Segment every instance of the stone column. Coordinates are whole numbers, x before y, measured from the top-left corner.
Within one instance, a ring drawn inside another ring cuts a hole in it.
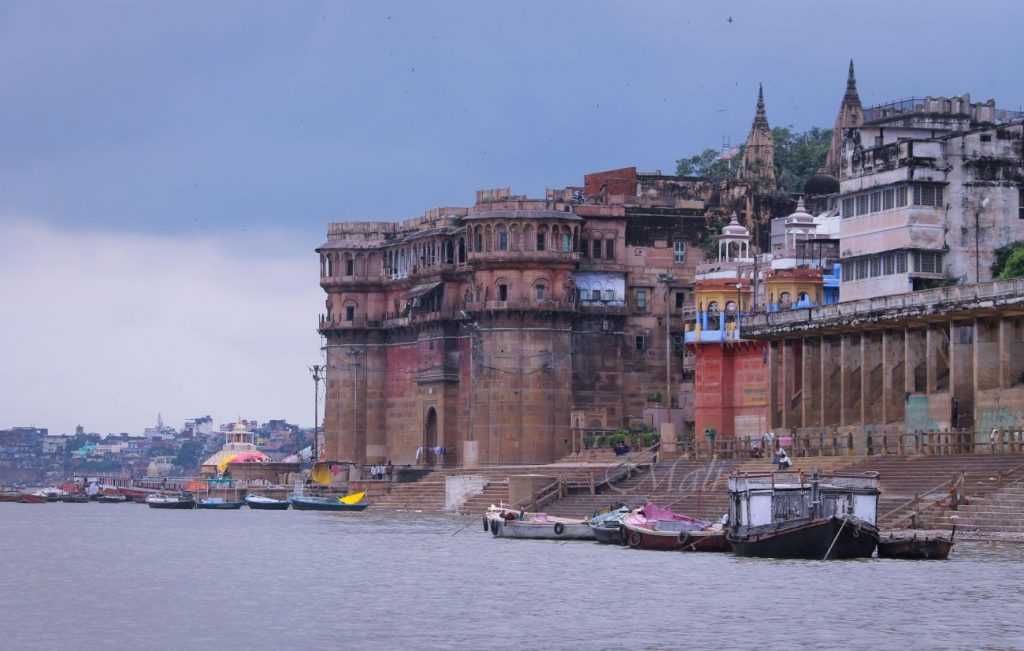
[[[841,425],[846,426],[861,423],[861,384],[860,335],[844,333],[841,337],[841,348],[840,352],[842,368],[841,387]]]
[[[904,406],[906,363],[905,359],[906,349],[904,338],[904,330],[883,330],[882,339],[883,394],[882,407],[882,422],[888,424],[904,420]]]
[[[973,429],[974,381],[974,366],[976,334],[975,322],[971,320],[961,320],[950,323],[949,340],[949,360],[950,396],[957,401],[956,415],[958,416],[957,421],[949,423],[951,428],[964,428]]]
[[[801,427],[807,428],[821,425],[821,406],[822,392],[821,369],[821,337],[803,337],[802,342],[802,374]]]
[[[768,365],[769,385],[768,389],[769,417],[769,426],[774,429],[781,426],[778,407],[779,403],[778,398],[779,391],[778,382],[778,362],[777,358],[779,341],[773,339],[768,342]]]
[[[839,424],[841,419],[842,391],[841,383],[842,371],[838,353],[839,344],[834,336],[822,336],[820,342],[820,375],[822,388],[821,403],[821,415],[820,422],[822,426],[833,427]]]

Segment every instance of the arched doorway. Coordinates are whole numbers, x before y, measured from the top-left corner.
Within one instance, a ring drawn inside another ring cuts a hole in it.
[[[426,465],[433,466],[437,463],[438,457],[433,450],[438,446],[437,439],[438,420],[436,411],[434,407],[429,407],[425,420],[424,439],[425,454],[424,458]]]

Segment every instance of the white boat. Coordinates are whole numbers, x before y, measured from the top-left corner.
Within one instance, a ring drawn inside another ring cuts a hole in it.
[[[192,509],[196,508],[196,501],[193,495],[188,493],[178,495],[173,495],[161,494],[151,495],[146,498],[146,503],[150,508],[173,509]]]
[[[250,508],[260,510],[287,510],[290,506],[289,500],[281,500],[251,493],[245,496],[244,501]]]
[[[491,505],[486,512],[483,519],[484,526],[496,537],[527,539],[574,540],[594,540],[595,536],[587,521],[583,520],[550,516],[544,513],[518,511],[507,507]]]

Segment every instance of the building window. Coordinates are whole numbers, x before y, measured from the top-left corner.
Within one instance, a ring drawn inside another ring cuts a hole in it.
[[[601,300],[601,290],[597,289],[593,289],[591,292],[591,300],[597,302]]]
[[[602,239],[594,239],[592,243],[593,257],[595,259],[602,259]]]
[[[853,268],[851,263],[844,262],[842,266],[842,282],[848,282],[853,280]]]
[[[676,241],[673,246],[674,248],[674,264],[682,264],[685,262],[686,244],[684,241]]]
[[[572,252],[572,236],[568,233],[563,233],[562,237],[563,245],[562,250],[566,252]]]
[[[907,252],[901,251],[896,254],[896,273],[907,273]]]
[[[536,236],[536,251],[542,251],[546,250],[546,232],[538,232]]]
[[[919,251],[913,251],[913,271],[923,273],[941,273],[941,255],[935,252]]]
[[[883,256],[883,275],[891,275],[894,273],[895,265],[895,254],[890,253]]]
[[[605,239],[605,258],[609,260],[614,260],[615,256],[615,239]]]
[[[877,212],[881,210],[881,192],[874,192],[870,194],[870,212]]]
[[[1024,188],[1018,188],[1018,219],[1024,219]]]
[[[503,302],[508,300],[508,285],[504,284],[498,284],[498,300]]]
[[[907,186],[901,186],[896,188],[896,207],[903,207],[907,205]]]
[[[881,275],[881,260],[879,256],[872,256],[870,259],[870,277],[876,277]]]
[[[355,307],[354,305],[345,305],[345,319],[348,323],[354,321]]]
[[[645,335],[635,335],[635,349],[637,352],[641,352],[645,351],[646,347],[646,339]]]
[[[678,310],[683,307],[685,302],[685,292],[675,292],[675,306]]]
[[[942,206],[942,190],[941,186],[918,184],[913,185],[913,201],[914,205],[927,206]]]
[[[886,210],[892,209],[894,206],[894,189],[888,189],[883,192],[883,209]]]
[[[535,285],[536,298],[539,302],[545,299],[546,286],[542,283]]]
[[[867,258],[861,258],[856,261],[856,271],[855,275],[857,280],[861,280],[868,277],[868,262]]]
[[[604,291],[604,301],[610,302],[615,300],[614,290],[608,289]]]
[[[503,230],[498,233],[499,240],[498,245],[498,249],[501,251],[508,251],[508,235],[506,231]]]
[[[645,310],[647,305],[647,294],[646,290],[636,290],[636,306],[638,310]]]
[[[345,276],[354,276],[354,260],[348,257],[345,261]]]
[[[842,217],[846,218],[854,216],[854,198],[847,198],[842,200]]]
[[[856,214],[859,216],[868,213],[868,194],[863,194],[856,197]]]

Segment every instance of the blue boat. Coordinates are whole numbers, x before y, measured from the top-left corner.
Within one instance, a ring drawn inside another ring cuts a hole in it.
[[[208,497],[206,498],[201,498],[197,501],[196,508],[201,509],[230,510],[235,510],[239,509],[244,505],[244,501],[227,501],[222,498],[216,497]]]

